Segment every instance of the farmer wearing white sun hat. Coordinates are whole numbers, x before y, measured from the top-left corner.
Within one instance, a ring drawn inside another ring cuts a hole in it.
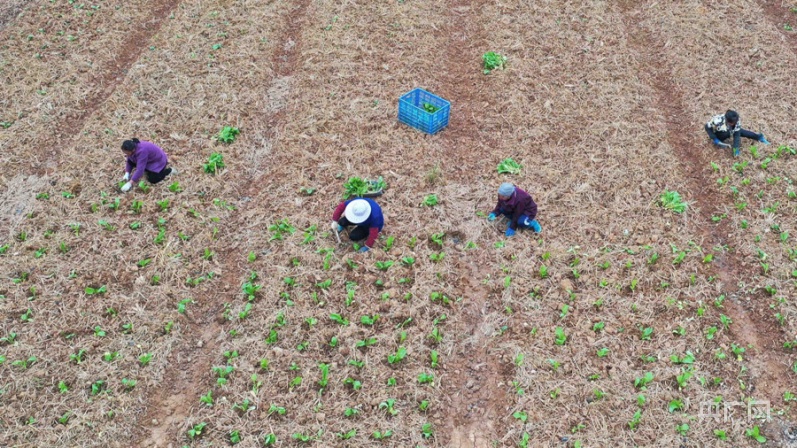
[[[384,225],[384,219],[381,208],[373,199],[367,198],[356,198],[348,201],[341,202],[334,211],[331,224],[333,231],[340,232],[353,225],[357,227],[349,232],[349,238],[353,241],[359,241],[365,239],[365,244],[358,250],[361,252],[366,252],[372,247]]]

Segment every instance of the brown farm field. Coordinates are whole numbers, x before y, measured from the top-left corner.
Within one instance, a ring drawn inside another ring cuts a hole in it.
[[[0,447],[199,447],[222,446],[470,447],[749,446],[797,447],[797,111],[797,2],[790,0],[665,1],[483,0],[7,0],[0,10]],[[388,187],[380,199],[387,223],[374,249],[364,254],[336,241],[327,225],[348,177],[384,178]],[[121,193],[122,140],[135,136],[166,149],[179,174],[158,185]],[[505,224],[486,221],[500,183],[508,180],[529,191],[538,203],[542,233],[504,237]],[[450,125],[436,135],[426,135],[396,121],[398,97],[419,86],[451,101]],[[711,146],[702,127],[711,114],[738,109],[745,127],[765,133],[772,146],[744,144],[739,158]],[[689,206],[679,215],[659,205],[664,191],[678,191]],[[483,74],[482,55],[491,50],[508,57],[505,69]],[[226,167],[212,176],[202,169],[212,153],[222,153]],[[524,166],[519,174],[498,174],[496,166],[509,156]],[[241,129],[234,143],[222,143],[215,137],[225,125]],[[439,204],[422,204],[433,193]]]

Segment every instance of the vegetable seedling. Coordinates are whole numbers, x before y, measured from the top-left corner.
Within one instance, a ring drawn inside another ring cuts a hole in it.
[[[522,166],[511,158],[507,158],[500,162],[497,167],[497,172],[500,174],[518,174],[521,172]]]
[[[188,438],[192,440],[199,438],[201,436],[207,425],[207,423],[203,422],[200,423],[196,425],[195,425],[188,430],[186,434],[187,434]]]
[[[757,425],[752,428],[748,429],[745,431],[745,435],[750,438],[753,439],[759,443],[764,443],[768,440],[764,436],[760,434],[760,429]]]
[[[687,206],[686,202],[684,202],[680,194],[676,191],[670,191],[666,190],[660,195],[659,202],[661,206],[676,213],[682,213],[686,210]]]
[[[223,155],[220,153],[212,153],[209,158],[207,163],[203,164],[203,168],[206,173],[211,174],[215,174],[225,167],[223,159]]]
[[[240,131],[237,127],[226,126],[218,133],[217,138],[218,140],[224,143],[231,143],[235,141],[237,135],[239,135]],[[216,44],[220,49],[220,44]],[[213,49],[219,49],[215,48],[215,44]]]
[[[432,207],[439,204],[439,200],[436,194],[430,194],[426,196],[422,202],[422,205],[429,207]]]
[[[495,52],[489,51],[491,52],[486,52],[483,56],[483,64],[484,68],[483,73],[488,74],[492,71],[498,69],[504,69],[505,64],[508,58]]]
[[[368,194],[377,193],[387,188],[386,182],[381,176],[375,180],[370,180],[357,177],[350,177],[343,186],[344,188],[344,199],[347,199],[351,197],[360,197]]]

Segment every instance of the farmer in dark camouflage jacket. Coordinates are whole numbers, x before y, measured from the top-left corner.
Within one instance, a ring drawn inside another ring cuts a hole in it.
[[[716,115],[709,120],[705,126],[705,130],[713,142],[715,146],[727,148],[729,145],[723,142],[732,137],[733,145],[733,153],[734,157],[739,155],[740,149],[740,138],[743,137],[768,145],[769,143],[763,134],[758,134],[742,128],[740,123],[739,114],[735,111],[729,110],[724,114]]]

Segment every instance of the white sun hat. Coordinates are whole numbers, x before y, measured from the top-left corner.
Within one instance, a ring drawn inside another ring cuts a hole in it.
[[[367,220],[371,212],[371,207],[367,200],[361,199],[355,199],[346,206],[344,214],[348,221],[353,224],[359,224]]]

